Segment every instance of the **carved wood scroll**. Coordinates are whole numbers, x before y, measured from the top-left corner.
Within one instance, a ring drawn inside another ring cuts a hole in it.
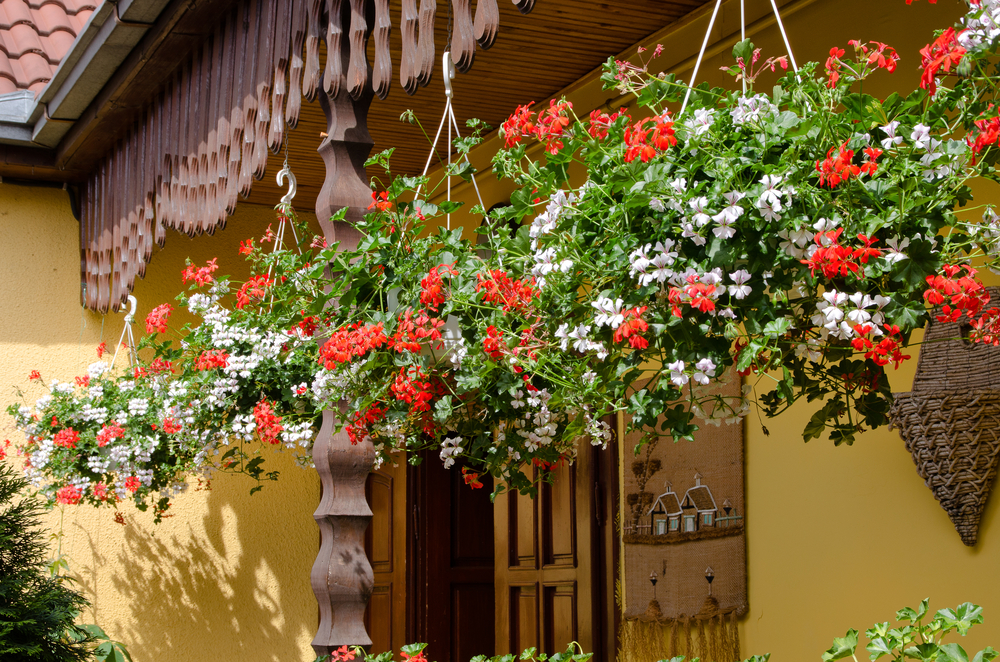
[[[214,31],[165,82],[83,186],[81,248],[82,304],[95,311],[119,310],[151,256],[153,243],[164,244],[166,227],[194,236],[223,227],[241,195],[248,196],[254,181],[264,177],[268,152],[280,150],[287,128],[297,125],[303,98],[314,100],[321,88],[334,100],[345,90],[356,101],[371,91],[383,100],[389,94],[393,69],[390,52],[390,0],[243,0],[219,22]],[[399,68],[401,88],[410,95],[429,83],[435,66],[434,26],[437,9],[435,0],[401,0],[402,58]],[[496,38],[500,20],[496,0],[477,0],[474,14],[471,0],[445,0],[453,4],[453,58],[460,72],[472,66],[476,47],[490,49]],[[369,37],[374,37],[374,62],[370,68],[366,51]],[[513,0],[525,14],[533,5],[533,0]],[[326,41],[327,62],[320,63],[320,39]]]

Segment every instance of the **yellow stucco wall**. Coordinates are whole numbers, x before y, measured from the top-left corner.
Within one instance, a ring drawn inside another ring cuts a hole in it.
[[[985,606],[987,623],[962,642],[971,649],[1000,644],[1000,528],[995,497],[985,512],[978,547],[966,548],[916,471],[896,432],[884,430],[863,435],[852,448],[834,448],[827,440],[803,444],[799,435],[808,411],[800,406],[766,425],[772,434],[765,436],[756,417],[747,419],[747,507],[750,612],[740,623],[744,655],[771,652],[775,661],[814,659],[850,626],[862,629],[929,595],[935,608],[970,600]],[[312,473],[295,467],[290,457],[277,457],[283,479],[250,498],[248,478],[222,476],[209,492],[189,492],[175,501],[173,517],[154,527],[151,518],[125,506],[127,526],[115,524],[110,510],[66,508],[63,550],[95,606],[84,620],[95,620],[128,645],[136,661],[308,660],[317,611],[308,579],[319,539],[311,516],[318,499],[318,484]],[[113,343],[120,333],[122,316],[86,313],[79,306],[78,229],[63,191],[14,187],[0,184],[0,283],[0,394],[4,403],[12,400],[14,385],[25,386],[30,369],[64,379],[82,373],[100,339]],[[959,11],[955,0],[906,6],[903,1],[817,0],[788,15],[787,25],[799,60],[822,60],[830,46],[855,38],[884,40],[901,50],[900,70],[881,84],[911,88],[917,78],[917,49],[928,41],[931,27],[943,25]],[[239,240],[260,235],[273,217],[271,209],[242,206],[225,231],[192,240],[171,231],[135,292],[140,302],[138,321],[156,304],[174,298],[185,256],[200,262],[218,255],[223,272],[240,274]],[[664,65],[684,71],[697,49],[706,20],[696,21],[669,36]],[[585,80],[567,90],[581,114],[615,96]],[[502,199],[510,188],[481,178],[486,207]],[[769,54],[780,52],[777,31],[767,26],[754,40]],[[738,29],[738,5],[727,3],[717,37]],[[909,390],[915,360],[894,375],[893,390]],[[718,84],[722,58],[711,51],[702,70]],[[0,419],[0,438],[15,435],[5,414]],[[459,186],[456,192],[471,202],[472,191]],[[49,527],[58,528],[58,511],[48,518]],[[511,99],[511,107],[528,99]]]
[[[234,660],[248,661],[308,660],[318,615],[308,577],[318,546],[318,532],[312,517],[320,493],[314,472],[297,467],[289,454],[270,457],[283,476],[251,498],[252,480],[241,476],[219,475],[208,492],[190,490],[176,499],[169,518],[154,526],[151,516],[124,505],[125,526],[114,523],[112,509],[65,507],[62,550],[94,607],[81,620],[100,623],[112,637],[126,642],[136,662]],[[102,339],[113,347],[122,329],[122,314],[100,315],[84,311],[79,304],[79,226],[71,214],[65,191],[17,187],[0,184],[0,274],[5,285],[0,291],[0,398],[4,405],[14,400],[13,386],[27,387],[27,374],[36,368],[46,378],[69,379],[97,359],[93,351]],[[166,246],[156,254],[134,292],[139,302],[136,334],[145,333],[142,321],[152,306],[172,300],[181,289],[179,277],[187,256],[198,262],[218,256],[221,273],[246,274],[245,264],[237,252],[240,239],[261,235],[274,217],[270,208],[242,206],[223,232],[193,239],[169,230]],[[5,413],[0,420],[0,438],[18,439]],[[59,530],[59,510],[47,517],[51,530]],[[37,387],[26,389],[31,401],[43,392]]]

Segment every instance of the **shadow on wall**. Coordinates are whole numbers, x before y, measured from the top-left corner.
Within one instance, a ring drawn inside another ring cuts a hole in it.
[[[314,470],[297,467],[292,454],[275,452],[265,461],[281,472],[278,482],[268,482],[254,497],[249,494],[255,483],[246,476],[216,474],[209,491],[190,491],[174,499],[175,516],[156,527],[147,515],[130,517],[122,541],[106,562],[103,573],[112,573],[113,593],[128,605],[129,614],[115,629],[137,660],[174,660],[199,661],[239,659],[245,661],[312,659],[310,644],[319,618],[310,583],[310,571],[318,549],[318,531],[312,516],[319,499],[319,482]],[[169,231],[166,245],[150,262],[145,279],[138,282],[135,293],[140,304],[137,316],[138,334],[146,312],[160,302],[169,301],[183,288],[180,277],[186,258],[199,265],[217,256],[220,267],[217,275],[231,274],[236,282],[247,278],[247,264],[238,251],[240,241],[252,236],[259,241],[269,224],[276,228],[274,210],[246,205],[239,209],[225,230],[192,239]],[[186,322],[187,310],[177,309],[171,321],[178,326]]]
[[[252,481],[244,476],[217,475],[209,492],[192,489],[174,499],[171,518],[155,526],[150,515],[123,504],[126,526],[114,524],[111,510],[82,507],[66,508],[64,551],[92,606],[83,619],[101,624],[112,637],[126,643],[136,662],[167,660],[195,662],[238,659],[242,662],[312,660],[310,645],[319,617],[309,578],[318,547],[318,532],[312,514],[319,500],[319,481],[314,471],[297,467],[290,453],[267,458],[282,475],[251,498]],[[96,359],[94,349],[102,339],[111,347],[122,331],[122,314],[109,313],[105,318],[79,308],[79,227],[58,192],[0,186],[0,226],[8,240],[0,254],[0,276],[13,285],[0,295],[4,315],[0,322],[0,384],[6,397],[0,405],[14,400],[13,386],[27,387],[31,399],[41,394],[41,387],[27,382],[28,371],[38,368],[47,379],[69,380]],[[261,237],[269,224],[276,227],[273,209],[242,204],[223,231],[193,239],[169,230],[165,247],[156,250],[145,277],[137,281],[136,335],[143,335],[145,314],[159,303],[172,302],[183,287],[180,276],[187,258],[197,265],[218,256],[220,271],[241,282],[247,275],[246,261],[237,253],[241,239]],[[171,321],[179,326],[189,319],[185,310],[176,310]],[[9,419],[0,413],[0,431],[6,436]],[[47,524],[57,531],[60,517],[53,512]]]
[[[242,476],[220,475],[213,482],[200,525],[188,524],[183,532],[164,535],[154,527],[148,529],[129,518],[122,546],[110,562],[116,571],[112,579],[119,597],[131,605],[131,618],[118,633],[138,659],[209,660],[215,659],[286,660],[301,658],[302,643],[312,639],[317,618],[308,575],[316,554],[318,540],[311,513],[318,498],[318,481],[310,470],[297,468],[289,454],[271,457],[282,472],[279,482],[267,484],[262,491],[250,498],[251,480]]]

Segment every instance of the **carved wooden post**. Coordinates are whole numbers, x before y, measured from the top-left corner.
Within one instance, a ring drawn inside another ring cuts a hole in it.
[[[371,641],[364,627],[363,616],[374,582],[372,569],[364,551],[364,535],[372,516],[365,494],[365,482],[374,461],[374,451],[370,441],[353,446],[344,432],[333,435],[335,411],[328,410],[323,413],[323,423],[314,445],[313,459],[321,480],[322,498],[314,515],[321,533],[320,550],[311,574],[311,583],[319,604],[320,624],[312,645],[318,655],[325,654],[342,645],[370,645]],[[319,98],[328,122],[327,136],[318,149],[326,165],[326,176],[316,204],[316,214],[328,242],[340,241],[343,248],[356,248],[360,235],[352,225],[362,218],[372,198],[363,167],[373,145],[366,123],[372,93],[370,83],[356,101],[343,91],[333,100],[321,90]],[[348,211],[344,222],[329,222],[331,214],[346,206]]]

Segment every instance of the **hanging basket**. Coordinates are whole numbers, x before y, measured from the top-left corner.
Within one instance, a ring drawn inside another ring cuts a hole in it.
[[[1000,463],[1000,348],[968,341],[968,327],[960,322],[943,324],[932,320],[928,326],[920,352],[913,391],[895,394],[890,416],[892,426],[896,427],[913,457],[918,472],[951,519],[963,542],[970,547],[976,545],[980,520]],[[1000,300],[1000,288],[990,287],[991,300]]]

